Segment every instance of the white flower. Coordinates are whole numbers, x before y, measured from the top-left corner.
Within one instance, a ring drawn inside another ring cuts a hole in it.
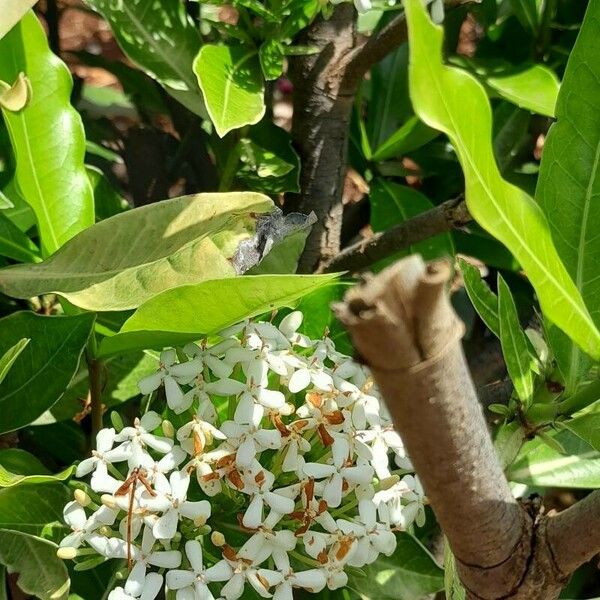
[[[173,446],[173,440],[165,437],[155,435],[150,433],[161,425],[163,419],[155,412],[149,411],[140,418],[135,419],[133,427],[126,427],[114,437],[116,442],[129,442],[133,447],[137,446],[144,448],[147,446],[161,453],[165,454],[170,451]]]
[[[359,439],[366,443],[371,445],[372,455],[371,463],[379,479],[384,479],[390,476],[388,453],[391,451],[405,456],[403,443],[400,437],[392,427],[383,427],[380,425],[373,425],[369,429],[358,432]]]
[[[172,570],[167,573],[166,577],[166,581],[169,588],[177,591],[177,600],[214,600],[214,597],[207,585],[209,582],[222,581],[226,581],[231,577],[232,573],[230,566],[226,563],[219,569],[212,568],[206,569],[203,564],[202,547],[200,543],[196,540],[191,540],[185,543],[185,549],[187,557],[190,563],[191,570]]]
[[[281,321],[278,328],[280,332],[284,335],[291,344],[305,348],[309,348],[312,344],[311,340],[306,336],[298,332],[299,329],[303,321],[303,315],[301,311],[293,311],[284,317]]]
[[[278,449],[281,445],[281,433],[276,429],[268,430],[249,424],[239,424],[233,421],[226,421],[221,428],[222,433],[227,437],[227,444],[236,452],[236,456],[235,460],[238,467],[246,468],[250,466],[258,453],[267,449]]]
[[[140,502],[141,506],[157,512],[163,513],[153,526],[152,533],[156,539],[172,539],[176,533],[179,520],[183,517],[190,519],[198,526],[203,525],[211,514],[211,504],[205,500],[191,502],[186,499],[188,489],[190,482],[190,477],[188,473],[175,470],[170,476],[169,482],[165,486],[163,481],[157,481],[156,491],[158,495],[146,497],[147,492],[143,493]]]
[[[139,595],[143,592],[146,576],[146,571],[149,565],[151,565],[161,568],[173,569],[178,567],[181,562],[181,553],[175,550],[157,551],[152,551],[156,540],[149,528],[145,526],[140,548],[132,547],[132,558],[135,563],[128,577],[125,587],[125,591],[133,595]]]
[[[158,596],[163,584],[163,577],[157,573],[149,573],[145,578],[141,594],[133,594],[120,587],[115,588],[108,596],[108,600],[153,600]]]
[[[192,456],[196,456],[204,452],[205,449],[212,444],[214,439],[225,440],[226,436],[218,429],[213,425],[203,419],[201,414],[196,414],[192,420],[181,427],[177,432],[176,437],[186,451]]]
[[[116,518],[117,512],[105,506],[102,506],[88,518],[84,509],[80,504],[75,501],[71,501],[65,507],[63,511],[63,517],[65,521],[72,529],[72,533],[66,536],[60,543],[60,547],[67,547],[78,548],[97,529],[103,525],[112,525]]]
[[[358,460],[356,465],[350,461],[340,445],[338,452],[334,445],[333,452],[333,459],[332,464],[314,463],[306,463],[304,466],[304,473],[308,476],[325,482],[322,494],[322,498],[326,501],[329,507],[336,507],[340,506],[343,495],[348,492],[348,484],[359,485],[366,485],[371,482],[373,475],[373,468],[363,460]]]
[[[318,346],[312,356],[306,359],[306,366],[300,368],[293,373],[289,380],[288,385],[289,389],[292,393],[296,393],[305,389],[311,384],[320,391],[329,391],[333,390],[333,377],[328,373],[323,361],[326,357],[326,349],[322,346]]]
[[[348,565],[360,567],[375,561],[380,553],[389,556],[393,553],[396,547],[396,537],[387,524],[377,523],[377,508],[371,500],[360,500],[359,505],[359,514],[355,521],[341,519],[337,521],[337,525],[344,534],[353,536],[358,542],[348,557]]]
[[[322,569],[312,569],[296,572],[290,568],[279,573],[280,580],[277,584],[273,596],[273,600],[293,600],[294,596],[293,592],[293,588],[302,588],[312,593],[318,593],[325,587],[327,580],[325,573]],[[258,573],[263,576],[261,569]]]
[[[183,393],[180,387],[179,383],[188,383],[194,379],[202,370],[203,365],[201,360],[193,361],[177,364],[177,354],[174,348],[161,352],[160,359],[159,370],[155,373],[145,377],[138,383],[139,390],[143,394],[148,394],[156,390],[163,383],[165,387],[165,393],[168,405],[171,409],[176,410],[183,404]]]
[[[249,529],[258,529],[263,521],[263,512],[265,504],[280,516],[286,514],[293,512],[295,504],[294,500],[288,497],[279,490],[272,490],[275,478],[272,473],[263,469],[258,465],[260,469],[252,474],[252,484],[245,487],[244,491],[252,496],[250,502],[243,517],[242,524]]]
[[[99,431],[96,440],[96,450],[92,450],[92,456],[80,462],[76,470],[76,477],[81,478],[88,474],[93,470],[95,470],[100,463],[104,463],[105,465],[124,461],[129,457],[130,453],[127,448],[120,447],[112,449],[116,434],[114,428],[107,428]]]

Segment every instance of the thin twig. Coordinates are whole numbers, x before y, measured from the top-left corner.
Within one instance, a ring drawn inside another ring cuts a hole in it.
[[[473,220],[464,201],[460,199],[452,199],[430,210],[420,214],[385,231],[374,235],[369,238],[349,246],[322,266],[320,272],[330,272],[346,270],[355,271],[365,268],[382,259],[388,257],[417,243],[430,238],[438,234],[462,227]]]

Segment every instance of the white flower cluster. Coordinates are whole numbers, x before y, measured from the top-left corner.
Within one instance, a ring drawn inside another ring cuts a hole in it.
[[[91,475],[89,494],[79,490],[63,514],[73,532],[62,541],[59,556],[76,559],[96,553],[106,558],[128,559],[130,570],[123,588],[114,589],[108,598],[153,600],[164,584],[176,593],[177,600],[210,600],[216,597],[237,600],[248,583],[261,597],[292,600],[294,587],[317,592],[326,586],[333,591],[348,584],[347,570],[374,562],[380,553],[390,556],[396,548],[395,532],[424,522],[424,494],[402,446],[366,369],[338,351],[329,337],[313,341],[298,332],[303,314],[293,311],[278,324],[246,321],[223,332],[216,343],[189,344],[181,350],[163,350],[158,371],[138,383],[143,395],[164,388],[167,420],[150,410],[128,427],[103,429],[98,435],[96,451],[77,466],[77,477]]]

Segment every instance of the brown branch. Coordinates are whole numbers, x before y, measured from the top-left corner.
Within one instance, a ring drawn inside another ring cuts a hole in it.
[[[414,244],[420,242],[443,232],[462,227],[472,220],[464,201],[453,199],[380,233],[375,234],[369,238],[349,246],[331,258],[322,265],[320,272],[330,272],[346,270],[354,271],[362,269],[401,250],[407,249]]]
[[[358,353],[370,367],[424,487],[432,507],[456,557],[461,578],[471,599],[556,599],[564,582],[564,575],[555,568],[545,537],[545,520],[539,518],[534,509],[526,510],[513,498],[492,444],[463,354],[460,342],[464,327],[451,307],[445,288],[451,273],[450,264],[438,262],[426,268],[419,256],[413,256],[403,260],[346,294],[345,301],[335,306],[336,313],[349,330]]]
[[[600,490],[597,490],[567,509],[557,515],[549,517],[547,525],[547,538],[550,545],[555,563],[560,572],[567,576],[580,566],[600,552]]]

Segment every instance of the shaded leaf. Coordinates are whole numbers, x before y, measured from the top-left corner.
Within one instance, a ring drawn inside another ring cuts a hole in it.
[[[500,339],[504,358],[509,375],[513,383],[517,395],[521,401],[527,405],[531,400],[533,393],[533,385],[535,362],[530,352],[526,335],[521,327],[515,303],[509,288],[503,278],[498,274],[498,310]]]
[[[56,555],[57,545],[47,540],[25,533],[0,528],[0,562],[6,566],[9,572],[15,572],[19,574],[17,584],[21,590],[42,600],[62,600],[68,597],[70,582],[67,570],[63,562]]]
[[[71,494],[66,486],[60,483],[48,483],[32,486],[19,486],[0,489],[0,528],[14,530],[39,535],[48,524],[53,522],[62,523],[63,517],[63,509],[66,503],[73,499]]]
[[[478,269],[464,260],[460,258],[459,263],[467,293],[476,311],[487,327],[500,339],[500,325],[498,313],[498,297],[491,290],[487,284],[482,279]]]
[[[208,113],[220,138],[230,131],[246,125],[258,123],[265,113],[264,94],[264,82],[256,49],[242,46],[208,45],[202,47],[194,62],[193,68],[203,93]]]
[[[502,179],[494,159],[491,143],[491,111],[484,89],[468,72],[442,64],[443,30],[431,22],[420,0],[404,0],[409,27],[411,58],[409,74],[412,98],[417,114],[428,124],[447,133],[457,152],[464,171],[466,187],[466,198],[470,212],[479,224],[504,243],[523,267],[536,291],[544,314],[593,356],[600,357],[600,333],[596,328],[575,285],[561,262],[552,241],[548,224],[541,209],[525,192]]]
[[[192,72],[192,64],[201,44],[199,35],[183,4],[177,0],[165,0],[155,3],[144,0],[127,0],[115,2],[114,0],[86,0],[87,4],[102,15],[109,23],[117,41],[126,55],[149,75],[161,83],[168,93],[197,115],[206,118],[206,112]]]
[[[0,212],[0,255],[22,262],[37,262],[41,260],[39,250],[29,237],[22,232],[3,212]]]
[[[338,274],[326,275],[258,275],[203,282],[199,284],[183,286],[163,292],[146,302],[127,320],[118,334],[104,339],[100,347],[100,354],[104,355],[144,348],[161,348],[168,345],[178,345],[219,331],[246,318],[252,317],[285,306],[294,306],[298,299],[335,279]]]
[[[574,48],[569,59],[557,105],[557,122],[551,127],[544,146],[536,198],[548,218],[554,242],[568,271],[587,304],[592,318],[596,324],[600,324],[600,278],[598,274],[598,262],[600,258],[600,209],[597,195],[600,189],[600,72],[600,47],[597,42],[600,35],[600,4],[591,1]],[[565,379],[567,391],[573,393],[590,365],[589,358],[560,332],[551,333],[551,340]]]
[[[33,12],[29,12],[0,42],[0,79],[13,82],[21,71],[26,74],[32,86],[32,98],[25,108],[17,112],[3,110],[4,119],[7,126],[16,160],[15,178],[23,197],[34,210],[40,234],[43,254],[47,255],[52,253],[81,230],[94,222],[94,209],[92,191],[84,168],[85,136],[80,116],[70,104],[72,80],[66,65],[50,51],[44,30]]]
[[[5,379],[10,369],[30,340],[29,338],[22,338],[6,351],[4,353],[0,358],[0,384]]]
[[[0,290],[10,296],[25,298],[46,293],[58,293],[77,306],[88,310],[115,311],[135,308],[157,293],[172,287],[205,279],[234,276],[236,272],[230,260],[237,249],[239,242],[254,235],[256,214],[272,211],[273,202],[260,194],[239,192],[226,194],[200,194],[168,200],[130,210],[100,222],[82,232],[51,257],[36,265],[18,265],[0,270]]]
[[[9,377],[0,383],[0,433],[10,431],[27,425],[52,406],[61,396],[77,370],[80,358],[94,324],[94,315],[88,314],[73,316],[43,316],[28,312],[17,312],[0,320],[0,354],[3,354],[23,337],[30,338],[31,342],[23,349],[18,360],[12,366]]]
[[[401,127],[379,146],[373,154],[372,160],[376,161],[380,161],[402,156],[424,145],[439,136],[439,132],[427,126],[418,117],[414,116],[406,121]]]

